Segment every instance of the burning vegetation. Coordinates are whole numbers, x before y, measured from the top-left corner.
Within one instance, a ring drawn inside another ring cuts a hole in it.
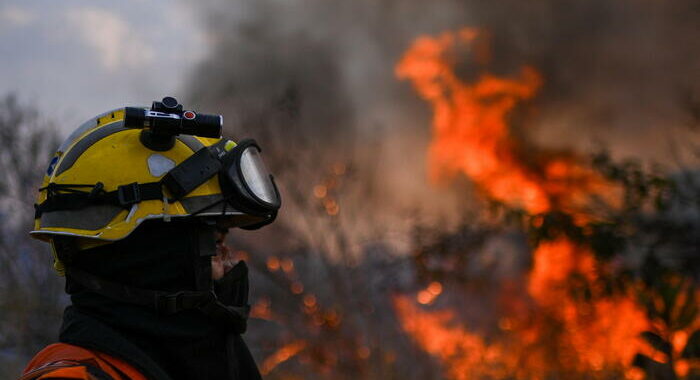
[[[493,73],[488,35],[483,31],[469,28],[416,39],[396,65],[397,78],[410,81],[418,94],[432,107],[432,134],[426,157],[429,181],[436,186],[461,188],[460,178],[470,179],[483,210],[463,211],[474,218],[445,233],[439,226],[419,225],[412,232],[415,255],[394,254],[388,247],[357,244],[352,226],[368,214],[352,214],[351,206],[374,195],[370,184],[358,193],[357,184],[368,179],[357,161],[331,162],[323,176],[302,193],[287,188],[292,204],[302,212],[307,238],[295,240],[295,251],[284,249],[259,262],[259,272],[277,285],[255,304],[252,315],[283,330],[274,335],[253,332],[253,340],[269,345],[262,370],[274,378],[309,377],[309,370],[322,378],[358,374],[367,378],[542,379],[692,379],[699,375],[698,346],[700,339],[695,280],[698,214],[683,214],[683,208],[697,203],[693,182],[644,169],[637,162],[614,163],[605,151],[591,158],[569,151],[541,148],[513,132],[531,122],[532,103],[546,80],[535,67],[525,65],[506,75]],[[513,260],[511,256],[520,256],[521,262],[498,274],[494,262]],[[524,237],[488,256],[488,252],[510,236]],[[675,265],[658,256],[669,249],[679,249]],[[460,59],[474,60],[468,75],[459,74]]]
[[[207,23],[218,38],[211,57],[203,62],[190,89],[203,108],[230,110],[226,117],[232,136],[254,135],[268,147],[265,152],[285,199],[277,224],[254,237],[236,234],[231,245],[245,251],[252,268],[254,318],[246,337],[268,378],[526,379],[692,379],[697,369],[697,315],[698,231],[700,216],[693,172],[661,169],[619,157],[659,151],[658,140],[648,142],[643,131],[657,131],[697,113],[696,90],[689,86],[679,113],[675,83],[687,84],[694,57],[679,59],[698,45],[686,38],[697,25],[688,18],[690,3],[580,1],[500,2],[445,0],[430,2],[389,0],[269,2],[259,0],[239,2],[235,9],[215,6]],[[586,143],[599,136],[612,151],[589,156]],[[682,54],[671,48],[665,58],[648,50],[674,45],[684,46]],[[658,125],[659,112],[673,108],[668,118]]]
[[[697,51],[693,2],[575,0],[530,2],[434,1],[429,16],[423,1],[354,1],[302,0],[295,2],[253,0],[214,5],[207,23],[214,38],[213,50],[188,86],[200,109],[226,110],[227,134],[235,138],[252,136],[266,145],[265,153],[285,203],[276,224],[255,233],[229,233],[237,258],[247,260],[251,269],[252,311],[246,339],[266,379],[454,379],[531,380],[700,379],[700,325],[697,282],[700,271],[700,185],[696,163],[663,168],[619,157],[659,150],[659,136],[646,140],[644,132],[669,130],[654,117],[674,108],[671,124],[687,123],[694,138],[700,125],[700,100],[691,82]],[[17,238],[0,240],[3,301],[8,322],[47,315],[58,321],[62,304],[55,278],[16,258]],[[57,324],[41,319],[41,323],[9,323],[0,338],[3,349],[40,336],[22,349],[29,355],[49,342]],[[15,174],[23,152],[6,149],[0,156],[0,166],[18,179],[0,187],[0,215],[17,213],[16,184],[36,176],[36,168]],[[37,306],[15,307],[12,289],[38,289],[44,284],[53,291],[32,302],[50,311],[37,313]],[[602,150],[590,157],[578,142],[596,136],[587,129],[616,136],[604,141],[612,153]],[[1,218],[5,236],[21,236],[26,229]],[[0,133],[11,133],[15,121],[0,122]],[[38,247],[26,247],[35,257],[50,257]],[[481,28],[458,28],[476,17]],[[566,129],[564,136],[548,130]]]
[[[686,280],[660,273],[651,287],[636,278],[623,275],[608,258],[616,253],[616,237],[609,231],[623,228],[593,206],[601,202],[614,211],[630,207],[631,191],[638,191],[633,202],[641,213],[651,211],[644,202],[651,196],[662,209],[670,191],[669,184],[658,178],[645,179],[641,172],[617,173],[617,179],[586,166],[585,160],[567,153],[542,151],[522,144],[511,134],[514,110],[536,95],[543,79],[533,67],[525,66],[511,77],[500,77],[489,72],[489,52],[478,29],[464,29],[434,37],[421,37],[408,50],[396,68],[397,77],[411,81],[421,97],[431,104],[433,111],[433,135],[429,151],[431,180],[442,183],[462,173],[472,180],[485,198],[518,215],[519,222],[531,232],[532,266],[525,277],[520,301],[506,300],[507,304],[526,304],[525,308],[505,309],[492,321],[500,331],[490,334],[472,330],[454,318],[454,311],[448,308],[431,311],[420,309],[406,296],[396,296],[394,303],[403,327],[424,350],[441,360],[447,377],[455,379],[508,378],[546,379],[551,378],[673,378],[698,375],[689,372],[700,369],[691,351],[698,342],[688,343],[688,338],[699,325],[696,302],[697,292]],[[465,81],[455,73],[455,60],[465,52],[480,62],[481,70],[472,81]],[[417,297],[418,304],[430,304],[439,293],[428,298],[422,290]],[[507,299],[513,294],[498,295]]]

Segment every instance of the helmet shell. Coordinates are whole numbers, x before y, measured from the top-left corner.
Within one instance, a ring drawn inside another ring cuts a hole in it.
[[[124,108],[105,113],[84,123],[63,143],[52,159],[42,184],[42,189],[51,184],[94,185],[101,181],[106,192],[114,191],[120,186],[136,182],[140,184],[159,181],[166,173],[202,148],[217,143],[220,139],[206,138],[184,135],[177,136],[174,146],[166,151],[154,151],[143,145],[140,140],[141,130],[124,127]],[[179,200],[168,202],[168,190],[163,187],[164,199],[142,201],[134,204],[128,209],[109,204],[95,204],[81,209],[44,212],[37,218],[31,236],[48,242],[54,235],[64,235],[103,241],[116,241],[125,238],[143,222],[150,219],[165,219],[185,217],[223,198],[218,176],[214,176]],[[243,225],[256,222],[257,218],[234,209],[224,201],[202,213],[198,213],[197,217],[216,217],[226,221],[227,226]],[[47,197],[47,189],[39,192],[37,204],[44,202]]]

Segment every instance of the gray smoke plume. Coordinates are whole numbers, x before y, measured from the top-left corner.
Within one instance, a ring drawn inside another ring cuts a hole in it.
[[[265,152],[286,194],[301,186],[300,192],[310,196],[314,184],[321,183],[332,164],[341,163],[347,166],[349,176],[343,185],[340,218],[348,218],[352,214],[363,214],[348,227],[374,233],[378,225],[405,230],[406,224],[401,221],[425,215],[422,199],[441,199],[430,207],[434,209],[446,202],[425,184],[425,150],[429,140],[429,109],[411,92],[409,84],[396,81],[392,68],[413,37],[420,33],[432,33],[460,25],[461,4],[445,2],[431,10],[428,18],[416,2],[389,1],[379,3],[367,0],[352,2],[310,0],[295,2],[256,1],[210,2],[205,13],[206,26],[214,42],[211,56],[199,67],[192,80],[192,101],[199,104],[201,109],[224,110],[226,123],[235,137],[254,136],[266,145]],[[304,204],[297,213],[308,214],[308,204]],[[294,202],[287,202],[285,214],[293,210]],[[371,226],[358,222],[374,218]],[[407,215],[397,215],[402,209]]]
[[[471,200],[468,180],[443,189],[427,183],[426,150],[431,138],[431,110],[406,81],[396,79],[393,68],[416,38],[470,26],[480,28],[493,51],[487,70],[504,77],[517,73],[523,65],[532,65],[544,76],[544,86],[514,128],[524,147],[587,150],[592,141],[600,140],[616,154],[660,157],[674,130],[688,123],[692,115],[683,105],[696,102],[700,87],[700,8],[696,0],[666,2],[647,0],[536,0],[532,1],[420,0],[212,0],[198,3],[204,26],[212,42],[212,51],[192,75],[189,85],[191,99],[184,100],[203,111],[224,113],[228,133],[236,138],[252,136],[260,142],[285,199],[279,222],[257,233],[254,240],[238,234],[236,244],[267,255],[283,257],[303,252],[306,258],[295,262],[310,268],[298,276],[308,291],[318,296],[320,304],[332,304],[344,311],[343,344],[334,347],[328,335],[307,337],[305,328],[294,328],[293,319],[303,327],[296,304],[278,307],[282,300],[299,302],[289,295],[286,282],[272,276],[275,288],[254,276],[260,294],[281,294],[273,300],[273,311],[290,314],[274,336],[272,327],[252,328],[253,347],[279,347],[278,336],[294,336],[319,342],[326,350],[342,352],[347,341],[364,342],[376,353],[385,348],[398,353],[397,373],[352,372],[363,378],[437,378],[430,365],[419,364],[414,349],[399,334],[387,301],[394,290],[411,292],[422,286],[406,261],[414,258],[420,226],[478,241],[484,247],[471,249],[460,241],[453,256],[473,264],[456,266],[477,272],[488,285],[470,292],[459,291],[452,305],[481,306],[463,314],[473,326],[493,324],[495,282],[525,273],[529,258],[523,235],[508,239],[497,230],[495,240],[482,239],[478,227],[461,233],[455,227],[469,225],[480,217]],[[468,82],[485,69],[467,55],[458,62],[457,72]],[[255,276],[270,277],[263,258],[251,256]],[[386,260],[385,266],[373,271],[373,260]],[[271,353],[253,352],[259,359]]]
[[[506,1],[492,2],[444,0],[427,2],[402,0],[358,1],[299,0],[293,1],[209,1],[205,7],[206,28],[214,42],[212,55],[201,66],[192,83],[194,101],[225,103],[234,117],[236,129],[248,128],[284,113],[296,123],[294,127],[280,119],[277,129],[297,133],[302,129],[317,138],[325,139],[349,130],[375,135],[388,128],[428,128],[425,109],[415,112],[417,103],[407,84],[398,82],[393,75],[393,67],[413,39],[422,34],[432,34],[465,26],[478,26],[490,34],[493,47],[492,71],[505,74],[525,64],[533,65],[544,74],[545,84],[538,101],[542,122],[548,128],[552,121],[565,123],[573,136],[588,128],[622,129],[622,134],[663,129],[682,123],[681,95],[698,91],[700,70],[700,5],[692,0],[661,2],[648,0],[594,1],[572,0]]]
[[[697,96],[700,86],[700,6],[693,0],[663,2],[648,0],[542,0],[525,2],[513,0],[495,2],[444,0],[427,2],[414,0],[300,0],[288,1],[261,0],[211,1],[201,4],[203,24],[212,42],[211,54],[197,69],[190,83],[192,101],[202,109],[223,110],[227,126],[234,137],[255,136],[268,146],[266,154],[284,186],[296,181],[309,185],[319,181],[323,171],[335,162],[348,162],[365,188],[349,204],[354,209],[365,207],[367,212],[378,215],[409,209],[412,215],[444,215],[462,195],[429,188],[425,183],[425,150],[430,138],[430,109],[412,90],[409,83],[396,80],[393,67],[414,39],[423,34],[433,35],[465,26],[477,27],[485,31],[493,52],[489,70],[506,77],[524,65],[533,65],[545,78],[525,129],[517,133],[539,145],[579,150],[589,148],[592,142],[603,141],[617,154],[662,157],[672,137],[690,120],[683,98]],[[468,81],[474,65],[467,56],[457,69]]]

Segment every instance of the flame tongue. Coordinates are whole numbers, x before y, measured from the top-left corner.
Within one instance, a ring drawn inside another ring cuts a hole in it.
[[[472,48],[479,35],[476,29],[464,29],[457,32],[447,32],[435,38],[421,37],[410,48],[396,67],[397,77],[411,80],[419,95],[429,102],[433,109],[433,138],[429,150],[429,174],[432,181],[445,181],[461,173],[466,174],[487,197],[535,214],[558,210],[570,211],[579,225],[589,217],[584,213],[575,212],[586,197],[605,188],[605,184],[587,168],[579,165],[571,155],[534,153],[545,158],[535,164],[523,162],[518,153],[521,148],[510,132],[508,118],[518,103],[534,97],[542,82],[535,68],[524,66],[515,77],[501,78],[485,71],[472,82],[465,82],[455,74],[449,53],[457,47]],[[462,328],[455,328],[450,313],[431,314],[418,308],[399,296],[394,302],[405,330],[428,352],[441,359],[449,376],[455,379],[489,377],[545,378],[551,372],[565,370],[577,372],[597,371],[606,368],[628,368],[633,356],[639,350],[638,335],[648,326],[643,313],[629,296],[605,297],[602,289],[591,289],[594,301],[580,301],[571,296],[569,280],[574,275],[595,284],[597,269],[592,253],[561,236],[556,240],[539,245],[533,252],[533,268],[528,278],[527,291],[536,304],[536,311],[508,328],[512,333],[506,346],[501,342],[486,343],[485,339]],[[493,367],[473,365],[487,357],[503,371],[499,376],[493,372]],[[558,331],[552,335],[550,325],[558,325]],[[470,368],[469,373],[459,369]]]
[[[433,126],[434,135],[429,154],[430,179],[437,180],[445,176],[450,177],[461,171],[466,174],[494,199],[523,207],[532,212],[544,212],[549,206],[547,195],[535,177],[515,156],[515,142],[510,136],[506,118],[519,101],[533,97],[541,84],[540,76],[533,68],[524,67],[516,79],[499,78],[488,73],[484,74],[473,84],[465,83],[456,76],[450,62],[444,58],[444,53],[455,44],[472,42],[478,35],[474,29],[465,29],[458,33],[446,33],[435,39],[421,37],[406,54],[397,67],[396,72],[400,78],[411,79],[420,96],[431,102],[434,111]]]

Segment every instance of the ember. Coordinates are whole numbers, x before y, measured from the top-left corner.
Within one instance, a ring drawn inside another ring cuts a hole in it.
[[[302,341],[296,341],[285,345],[279,349],[273,354],[264,360],[261,366],[260,370],[263,375],[267,374],[271,371],[278,365],[288,360],[292,357],[296,355],[306,347],[306,343]]]

